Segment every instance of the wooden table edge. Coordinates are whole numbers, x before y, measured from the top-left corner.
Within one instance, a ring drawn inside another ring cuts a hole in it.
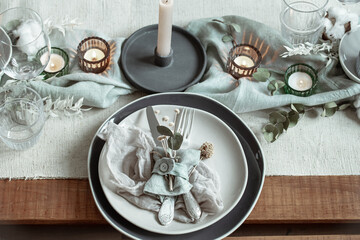
[[[245,222],[247,224],[278,224],[301,223],[360,223],[360,176],[356,175],[349,176],[266,176],[263,190],[255,207]],[[30,180],[18,180],[0,179],[0,224],[107,224],[98,210],[92,196],[88,179],[52,179]]]

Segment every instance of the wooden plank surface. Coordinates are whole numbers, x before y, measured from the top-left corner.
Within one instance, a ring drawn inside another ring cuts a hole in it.
[[[256,206],[245,223],[249,224],[292,223],[360,223],[360,176],[275,176],[266,178],[262,193]],[[52,180],[0,180],[0,224],[58,224],[62,223],[69,224],[105,224],[106,222],[98,211],[91,194],[88,180],[82,179],[56,179]]]

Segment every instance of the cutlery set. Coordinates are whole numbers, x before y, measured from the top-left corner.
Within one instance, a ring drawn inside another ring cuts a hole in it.
[[[174,133],[180,133],[183,137],[183,142],[182,146],[188,147],[190,144],[190,136],[194,119],[195,113],[194,109],[183,108],[179,116],[175,120]],[[163,225],[167,225],[171,223],[174,217],[174,207],[177,197],[171,196],[164,196],[162,204],[158,213],[158,218],[159,222]],[[201,216],[201,209],[198,203],[192,193],[189,191],[182,195],[188,216],[194,221],[199,220]],[[150,105],[146,109],[146,114],[151,133],[156,145],[161,147],[162,143],[158,140],[161,135],[156,128],[160,125],[156,117],[154,110]],[[173,181],[172,183],[172,175],[166,177],[169,183],[169,188],[172,192]],[[189,171],[189,176],[193,172]]]

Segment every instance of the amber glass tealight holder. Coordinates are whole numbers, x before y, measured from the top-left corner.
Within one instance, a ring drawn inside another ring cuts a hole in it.
[[[285,75],[285,85],[284,87],[285,93],[303,97],[309,96],[314,93],[317,86],[318,80],[316,70],[307,64],[300,63],[298,64],[293,64],[286,70]]]
[[[227,65],[227,70],[234,78],[238,79],[242,77],[251,77],[253,73],[255,73],[260,64],[261,60],[262,60],[262,56],[259,50],[253,46],[248,44],[240,44],[235,46],[230,50]]]
[[[79,58],[79,65],[81,69],[85,72],[94,73],[100,73],[104,71],[107,67],[110,61],[110,47],[108,43],[104,39],[94,36],[86,38],[80,42],[77,49],[77,53]]]

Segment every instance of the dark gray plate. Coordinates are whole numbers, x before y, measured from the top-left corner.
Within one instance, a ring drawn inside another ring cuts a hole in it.
[[[104,124],[113,119],[114,123],[119,123],[132,113],[148,106],[157,105],[180,105],[200,109],[208,112],[220,118],[231,128],[238,138],[241,143],[245,153],[248,166],[248,182],[244,193],[238,204],[224,217],[215,223],[203,229],[186,234],[174,235],[160,234],[148,231],[136,226],[125,219],[116,212],[107,200],[100,184],[98,169],[99,157],[105,142],[96,136],[93,139],[90,148],[88,158],[88,171],[91,190],[97,206],[104,217],[112,226],[124,234],[130,237],[140,239],[211,239],[222,238],[228,235],[237,229],[243,223],[250,213],[258,200],[264,181],[264,157],[259,143],[251,131],[235,113],[220,103],[216,101],[198,94],[182,93],[164,93],[143,97],[127,105],[116,112],[99,128],[98,132],[103,128]]]

